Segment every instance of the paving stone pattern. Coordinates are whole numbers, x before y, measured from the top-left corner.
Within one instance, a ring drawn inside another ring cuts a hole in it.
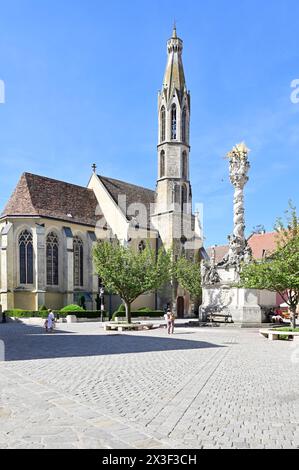
[[[221,328],[194,328],[178,327],[173,336],[168,336],[165,329],[160,328],[149,331],[120,333],[106,332],[96,323],[58,324],[55,333],[46,335],[39,326],[9,323],[0,325],[0,338],[5,342],[6,362],[0,362],[0,448],[162,448],[299,448],[299,357],[292,342],[280,341],[271,342],[259,336],[257,330],[248,330],[231,327]]]

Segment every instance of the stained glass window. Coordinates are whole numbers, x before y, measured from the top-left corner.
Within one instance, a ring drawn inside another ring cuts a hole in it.
[[[19,239],[19,251],[20,273],[20,284],[33,284],[33,239],[32,234],[29,230],[25,230],[20,233]]]
[[[47,237],[46,248],[46,258],[47,280],[47,285],[53,285],[58,286],[58,259],[59,243],[58,236],[54,232],[50,232]]]
[[[74,286],[79,287],[83,287],[83,243],[80,237],[76,236],[77,237],[74,237],[73,245],[74,253]]]

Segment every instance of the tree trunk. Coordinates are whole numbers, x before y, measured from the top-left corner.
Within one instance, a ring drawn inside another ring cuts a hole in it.
[[[130,325],[131,321],[131,304],[129,302],[125,302],[126,316],[127,321]]]
[[[296,315],[297,305],[295,306],[293,306],[290,308],[291,312],[291,319],[290,317],[291,322],[291,326],[294,330],[296,327]]]

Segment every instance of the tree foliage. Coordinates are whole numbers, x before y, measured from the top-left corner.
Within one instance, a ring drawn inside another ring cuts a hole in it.
[[[282,219],[278,219],[276,226],[277,235],[276,240],[276,250],[265,259],[261,261],[256,261],[243,267],[240,277],[241,281],[240,286],[247,288],[262,289],[269,290],[279,293],[291,310],[293,327],[296,327],[296,311],[299,301],[299,225],[295,207],[290,203],[290,208],[286,213],[287,223],[285,226]]]
[[[202,293],[200,265],[199,261],[195,261],[187,259],[186,257],[182,256],[176,261],[174,269],[174,274],[180,286],[184,289],[189,292],[192,300],[197,304],[201,298]]]
[[[140,251],[125,247],[117,243],[105,242],[98,242],[93,251],[93,258],[96,271],[107,289],[111,292],[119,295],[125,304],[126,310],[127,321],[131,323],[131,303],[141,295],[159,288],[170,280],[171,274],[171,257],[170,252],[166,252],[161,248],[157,253],[147,243],[144,250]]]

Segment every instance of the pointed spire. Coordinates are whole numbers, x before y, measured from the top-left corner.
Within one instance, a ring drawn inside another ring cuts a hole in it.
[[[173,29],[172,38],[176,39],[177,37],[176,22],[175,18],[174,20],[174,22]]]
[[[163,88],[168,90],[168,97],[171,93],[174,88],[182,93],[186,87],[182,58],[183,42],[177,35],[176,24],[174,21],[172,36],[167,42],[168,58],[167,64],[164,77]]]

